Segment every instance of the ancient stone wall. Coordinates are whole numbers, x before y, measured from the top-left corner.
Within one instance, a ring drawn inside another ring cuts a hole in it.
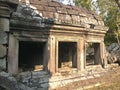
[[[8,68],[6,66],[7,62],[7,58],[8,44],[8,37],[9,39],[8,33],[10,29],[10,25],[9,21],[10,15],[12,12],[11,13],[12,9],[14,11],[16,6],[17,6],[18,1],[17,0],[11,1],[13,0],[0,0],[0,69],[5,70]],[[14,8],[11,6],[14,5]]]

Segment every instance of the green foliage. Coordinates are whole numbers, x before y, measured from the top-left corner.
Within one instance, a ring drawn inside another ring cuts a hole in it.
[[[119,8],[115,1],[116,0],[97,0],[98,8],[100,12],[100,16],[103,18],[105,25],[109,27],[109,30],[107,34],[106,33],[105,42],[108,43],[106,44],[111,43],[115,42],[120,43],[120,32],[119,34],[120,30],[120,13]]]
[[[85,8],[89,10],[91,10],[92,0],[74,0],[75,4],[78,6],[84,7]]]
[[[99,12],[99,14],[103,20],[106,26],[109,27],[109,30],[105,37],[105,40],[106,44],[110,44],[114,42],[116,42],[120,44],[120,7],[119,7],[120,5],[120,1],[118,0],[96,0],[96,3],[94,0],[94,2],[91,0],[75,0],[75,4],[79,6],[81,6],[89,10],[93,10],[97,12],[98,14]],[[118,1],[119,1],[119,2],[115,2]]]

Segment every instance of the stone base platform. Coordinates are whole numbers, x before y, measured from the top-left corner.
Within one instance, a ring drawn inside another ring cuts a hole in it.
[[[102,81],[101,77],[110,70],[114,68],[118,67],[118,64],[110,64],[107,69],[103,69],[100,65],[87,66],[84,71],[79,71],[73,70],[72,73],[68,73],[68,75],[60,74],[62,73],[57,73],[53,75],[51,75],[51,73],[43,71],[37,72],[26,72],[19,74],[18,79],[18,81],[26,85],[34,90],[56,90],[62,87],[65,87],[70,84],[74,83],[79,82],[79,88],[89,88],[93,86],[97,86],[105,83],[106,82]],[[80,90],[82,89],[78,89],[76,90]],[[71,90],[73,90],[72,88]],[[65,71],[64,72],[65,74]]]

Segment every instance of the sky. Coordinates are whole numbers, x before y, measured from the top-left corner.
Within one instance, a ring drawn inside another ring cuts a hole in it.
[[[54,0],[57,1],[64,3],[62,4],[70,5],[74,5],[73,0]]]
[[[75,5],[73,2],[73,0],[54,0],[57,1],[64,3],[62,4],[71,5]],[[91,0],[95,2],[97,0]]]

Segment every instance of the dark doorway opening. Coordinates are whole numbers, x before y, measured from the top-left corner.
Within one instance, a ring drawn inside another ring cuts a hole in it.
[[[59,49],[58,54],[59,52],[58,57],[58,68],[77,68],[77,43],[75,42],[59,42]]]
[[[28,71],[39,70],[43,70],[43,57],[44,55],[43,56],[44,52],[43,54],[45,46],[45,42],[36,42],[24,41],[20,41],[19,44],[19,72]]]
[[[100,43],[88,43],[86,49],[86,63],[87,67],[89,65],[99,65],[100,63]]]

